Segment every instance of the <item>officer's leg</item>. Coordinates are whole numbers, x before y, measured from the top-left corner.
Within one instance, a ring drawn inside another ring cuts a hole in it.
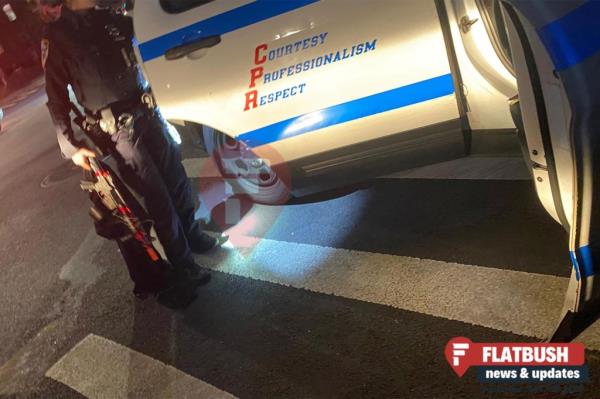
[[[163,179],[182,224],[186,237],[191,240],[201,239],[203,235],[202,229],[199,223],[194,219],[195,207],[192,188],[190,184],[186,173],[181,161],[181,152],[179,147],[168,132],[168,127],[159,112],[156,112],[143,118],[143,123],[146,133],[143,138],[145,146],[152,157]]]
[[[115,143],[115,148],[121,159],[120,171],[125,182],[140,195],[148,212],[154,221],[157,234],[164,248],[169,261],[175,265],[190,258],[191,254],[186,240],[184,228],[179,218],[167,188],[145,144],[145,139],[146,132],[143,123],[138,123],[144,118],[140,118],[135,124],[133,137],[126,131],[120,131],[111,137]]]

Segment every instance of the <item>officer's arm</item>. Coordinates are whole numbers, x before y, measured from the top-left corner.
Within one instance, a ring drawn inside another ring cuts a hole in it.
[[[70,81],[68,73],[63,63],[63,59],[60,54],[57,48],[53,48],[52,43],[46,42],[46,55],[44,53],[46,89],[48,100],[47,105],[51,115],[56,131],[59,145],[62,153],[65,158],[71,158],[85,144],[75,139],[70,117],[71,105],[68,90],[68,85]]]

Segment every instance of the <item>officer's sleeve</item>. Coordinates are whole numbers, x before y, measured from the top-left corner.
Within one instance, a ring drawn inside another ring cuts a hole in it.
[[[49,110],[56,130],[58,141],[63,157],[70,158],[76,153],[79,148],[83,147],[83,143],[75,139],[70,116],[71,107],[68,90],[69,76],[63,62],[63,58],[57,48],[53,48],[52,44],[46,38],[42,45],[43,50],[42,59],[44,63],[46,86],[46,91],[48,99],[47,105]]]

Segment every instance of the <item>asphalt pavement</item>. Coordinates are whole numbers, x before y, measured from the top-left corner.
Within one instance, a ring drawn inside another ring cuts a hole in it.
[[[241,208],[226,248],[198,257],[198,262],[213,270],[213,281],[198,290],[198,298],[186,310],[174,311],[158,305],[152,298],[141,302],[131,294],[132,284],[115,245],[96,236],[87,212],[88,199],[78,186],[81,173],[60,157],[43,94],[36,91],[9,112],[0,142],[0,349],[0,398],[381,398],[598,397],[600,390],[600,326],[596,325],[580,339],[585,343],[591,383],[575,387],[571,395],[490,393],[488,387],[477,382],[474,368],[458,379],[444,359],[444,347],[450,338],[461,335],[477,342],[520,342],[544,340],[557,321],[570,272],[566,233],[541,209],[532,184],[516,159],[467,159],[424,170],[404,172],[376,179],[339,197],[278,207],[254,205]],[[194,185],[202,193],[204,154],[196,148],[185,147],[185,163]]]

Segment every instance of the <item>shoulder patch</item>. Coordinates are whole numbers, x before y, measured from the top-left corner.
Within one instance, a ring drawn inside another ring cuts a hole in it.
[[[45,67],[49,52],[49,47],[50,43],[48,39],[42,39],[41,44],[41,57],[42,67],[45,68]]]

